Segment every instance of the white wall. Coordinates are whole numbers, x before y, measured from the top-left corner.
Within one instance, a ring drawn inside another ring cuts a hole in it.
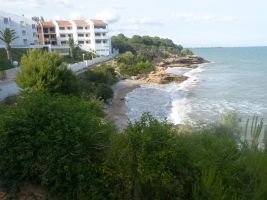
[[[38,44],[37,31],[37,24],[33,20],[25,18],[25,17],[12,14],[1,11],[0,12],[0,30],[2,31],[6,28],[8,28],[16,31],[16,34],[19,38],[12,42],[11,45],[14,46],[26,46],[34,44]],[[9,20],[7,24],[4,23],[4,18],[8,18]],[[2,47],[5,45],[4,44],[1,40],[0,42],[0,47]],[[22,20],[25,24],[25,27],[22,27],[21,24]],[[23,31],[27,32],[25,33],[27,34],[23,35]],[[35,28],[32,27],[32,25],[35,25]],[[24,43],[24,40],[26,41],[28,42]],[[35,33],[35,37],[34,35]]]
[[[108,61],[110,60],[119,54],[119,52],[118,51],[114,51],[114,53],[108,56],[106,56],[95,58],[91,60],[86,60],[86,61],[73,64],[68,64],[68,68],[72,70],[74,72],[78,72],[84,69],[89,68],[93,65]]]

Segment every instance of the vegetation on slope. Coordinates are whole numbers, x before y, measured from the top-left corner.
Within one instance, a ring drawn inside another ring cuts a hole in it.
[[[176,45],[172,40],[168,39],[158,38],[160,37],[140,36],[136,35],[131,38],[128,38],[122,34],[112,37],[112,47],[119,50],[121,54],[117,59],[119,69],[121,74],[128,75],[133,76],[131,75],[145,74],[150,72],[154,70],[153,64],[162,59],[172,56],[173,54],[183,56],[189,55],[193,55],[192,51],[188,49],[184,49],[181,45]]]

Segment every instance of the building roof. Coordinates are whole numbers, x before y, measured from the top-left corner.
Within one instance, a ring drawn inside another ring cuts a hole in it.
[[[45,22],[41,22],[42,26],[51,27],[55,27],[54,23],[50,21],[43,21]]]
[[[94,24],[97,25],[108,25],[102,20],[92,19],[91,22],[92,20]]]
[[[84,20],[73,20],[76,25],[85,26],[83,25],[88,25],[88,23]]]
[[[59,26],[71,26],[71,23],[69,21],[65,20],[58,20],[56,21]]]

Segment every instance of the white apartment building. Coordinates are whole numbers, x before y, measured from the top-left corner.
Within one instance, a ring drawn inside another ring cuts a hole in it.
[[[111,41],[108,35],[108,24],[101,20],[54,20],[53,22],[55,26],[57,41],[57,45],[67,45],[69,37],[73,38],[75,43],[79,45],[83,50],[88,51],[92,51],[100,55],[111,55]]]
[[[25,18],[24,16],[20,16],[0,11],[0,30],[2,31],[7,28],[8,28],[15,31],[18,38],[11,43],[11,46],[19,47],[23,47],[31,45],[37,45],[38,43],[37,30],[37,24],[33,20]],[[0,40],[0,48],[4,47],[4,43]]]

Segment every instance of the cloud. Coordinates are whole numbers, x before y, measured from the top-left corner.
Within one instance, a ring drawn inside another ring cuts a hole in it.
[[[157,26],[161,26],[165,24],[161,21],[161,20],[149,18],[139,18],[141,19],[135,18],[133,18],[129,20],[130,25],[131,24],[140,25],[144,25]]]
[[[125,10],[127,8],[125,6],[121,4],[118,4],[116,5],[112,8],[119,10]]]
[[[223,23],[228,22],[232,22],[237,21],[237,18],[231,17],[217,17],[212,15],[206,14],[179,14],[173,13],[170,18],[169,21],[190,22],[199,22],[197,23],[206,22],[219,22]]]
[[[95,16],[95,18],[104,20],[111,24],[113,24],[119,21],[120,20],[120,16],[115,12],[109,9],[106,9],[104,10]]]
[[[85,19],[85,18],[81,12],[79,12],[73,11],[72,13],[71,11],[70,18],[71,19]]]
[[[7,0],[0,0],[0,4],[4,4],[17,6],[24,7],[37,7],[41,6],[45,4],[45,1],[43,0],[11,0],[13,1]]]
[[[22,7],[40,7],[42,6],[51,4],[52,5],[57,4],[62,5],[68,7],[70,7],[72,4],[72,0],[0,0],[0,3],[3,4],[15,6]]]

